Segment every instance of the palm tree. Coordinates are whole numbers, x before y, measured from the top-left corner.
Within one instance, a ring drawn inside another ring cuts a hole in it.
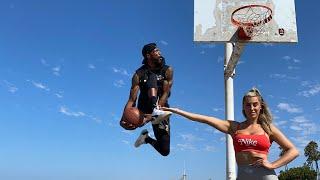
[[[306,146],[304,150],[304,154],[307,158],[306,163],[307,161],[308,166],[313,168],[313,162],[315,162],[317,175],[319,172],[318,160],[320,160],[320,152],[318,150],[318,146],[316,142],[312,141],[310,141],[307,146]]]
[[[279,155],[279,157],[283,156],[285,153],[287,151],[281,148],[283,147],[279,146],[279,148],[281,151]],[[285,166],[285,171],[289,170],[288,169],[287,163]]]

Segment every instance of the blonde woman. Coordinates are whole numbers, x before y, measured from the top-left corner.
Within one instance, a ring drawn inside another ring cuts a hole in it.
[[[243,106],[242,111],[246,121],[240,122],[227,120],[223,120],[213,117],[192,113],[176,108],[171,108],[163,107],[162,110],[169,111],[187,118],[188,119],[209,125],[224,133],[228,133],[232,136],[236,160],[238,167],[238,173],[237,180],[277,180],[278,178],[274,170],[289,163],[299,155],[298,151],[292,143],[272,122],[272,116],[268,107],[257,88],[253,88],[244,95],[242,104]],[[281,146],[281,148],[285,150],[285,154],[273,162],[269,162],[268,155],[270,147],[273,142],[275,142]]]

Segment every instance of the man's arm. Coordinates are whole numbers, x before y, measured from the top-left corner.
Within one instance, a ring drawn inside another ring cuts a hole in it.
[[[125,111],[126,108],[135,106],[138,92],[139,92],[139,76],[135,73],[132,78],[132,84],[131,86],[129,98],[125,106],[123,111]],[[123,116],[120,121],[120,125],[124,128],[128,130],[132,130],[136,128],[137,127],[128,122],[123,120]]]
[[[159,100],[158,104],[161,106],[165,106],[166,101],[167,103],[168,98],[173,82],[173,71],[172,67],[169,67],[166,71],[165,76],[166,74],[166,78],[163,83],[163,93]]]
[[[129,98],[127,103],[125,107],[126,108],[135,106],[137,97],[139,90],[139,76],[135,73],[132,78],[132,84],[131,86]]]

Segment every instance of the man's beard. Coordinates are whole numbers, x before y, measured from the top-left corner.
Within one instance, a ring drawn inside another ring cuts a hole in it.
[[[161,68],[162,67],[162,63],[163,59],[162,61],[163,58],[161,57],[157,59],[154,59],[152,60],[156,68]]]

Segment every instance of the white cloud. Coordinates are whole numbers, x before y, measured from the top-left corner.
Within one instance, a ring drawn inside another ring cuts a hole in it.
[[[270,77],[272,78],[283,79],[287,77],[287,75],[283,74],[271,74]]]
[[[281,118],[276,115],[273,115],[273,119],[278,119]],[[272,111],[272,110],[271,109],[271,111]]]
[[[275,125],[279,127],[284,125],[287,124],[287,121],[277,121],[273,123],[275,124]]]
[[[299,126],[295,125],[291,125],[290,128],[291,129],[297,131],[299,131],[304,130]]]
[[[217,63],[224,62],[224,58],[220,56],[217,58],[217,62],[219,62]]]
[[[226,136],[222,136],[222,138],[221,136],[219,140],[223,142],[226,142]]]
[[[46,61],[45,59],[41,59],[41,64],[45,66],[49,66],[49,65]]]
[[[194,147],[195,146],[189,143],[182,144],[178,143],[177,146],[180,150],[198,150]]]
[[[114,86],[120,88],[124,86],[125,84],[123,80],[116,80],[113,84]]]
[[[0,83],[0,85],[1,85],[5,88],[7,88],[7,89],[10,93],[14,93],[19,90],[18,89],[15,85],[14,85],[6,80],[3,80],[2,83]]]
[[[19,89],[17,88],[12,86],[8,88],[8,91],[12,93],[14,93]]]
[[[52,68],[53,74],[57,76],[60,76],[60,68],[61,70],[60,66],[55,66],[57,67]]]
[[[127,145],[131,144],[130,143],[130,142],[126,140],[122,140],[121,142]]]
[[[60,76],[61,68],[62,67],[58,66],[52,67],[53,68],[50,67],[50,63],[49,65],[46,60],[42,58],[41,60],[40,60],[42,65],[46,67],[50,68],[51,68],[52,69],[51,70],[53,74],[53,75],[58,76]],[[65,60],[61,60],[62,62]]]
[[[78,118],[79,117],[85,117],[95,122],[96,123],[101,124],[103,121],[99,118],[93,116],[84,112],[80,111],[73,111],[68,108],[69,107],[64,106],[60,106],[59,111],[61,113],[65,115]]]
[[[303,116],[298,116],[291,119],[292,125],[291,124],[290,129],[301,132],[301,134],[306,135],[316,134],[319,133],[320,130],[317,127],[319,126],[310,120],[308,119],[307,119]]]
[[[303,86],[307,86],[311,84],[311,82],[309,81],[301,81],[301,85]]]
[[[205,149],[204,150],[209,152],[213,152],[217,150],[216,149],[214,146],[206,145],[205,144]]]
[[[242,60],[238,61],[238,64],[236,65],[245,64],[245,61],[240,61]]]
[[[303,116],[296,116],[298,117],[294,117],[291,121],[297,123],[304,123],[310,121],[308,120]]]
[[[99,124],[101,124],[103,121],[99,118],[95,117],[91,115],[87,115],[89,118]]]
[[[301,68],[294,65],[290,65],[293,64],[301,63],[300,62],[300,60],[293,58],[289,56],[285,56],[281,58],[285,60],[286,60],[289,65],[288,64],[288,69],[291,70],[297,70]]]
[[[63,98],[63,95],[59,94],[60,93],[55,93],[55,96],[58,98]]]
[[[306,136],[300,136],[298,137],[292,137],[292,139],[295,143],[296,144],[298,145],[296,146],[302,147],[304,150],[305,146],[312,140],[308,137]],[[300,152],[300,153],[304,153],[302,152],[304,151]]]
[[[71,111],[66,107],[65,106],[61,106],[59,112],[65,115],[75,117],[81,117],[85,116],[85,113],[81,112],[82,111],[77,112]]]
[[[91,69],[95,69],[96,67],[92,64],[88,64],[88,68]]]
[[[310,89],[308,89],[300,92],[297,94],[305,97],[309,97],[314,96],[320,93],[320,84],[318,83],[313,83],[306,81],[304,81],[300,84],[303,84],[301,85]]]
[[[222,133],[218,130],[210,126],[206,126],[204,130],[207,132],[216,134],[220,134]]]
[[[297,59],[293,58],[293,62],[296,63],[300,63],[301,61]]]
[[[101,124],[103,121],[101,119],[93,117],[92,120],[93,120],[97,123]]]
[[[214,129],[214,133],[216,134],[220,134],[222,132],[218,131],[220,130]]]
[[[220,108],[213,108],[211,109],[215,112],[221,111],[224,111],[224,109]]]
[[[160,43],[164,45],[168,45],[168,42],[167,42],[163,40],[161,40]]]
[[[285,60],[290,60],[292,58],[289,56],[285,56],[281,58]]]
[[[300,69],[300,67],[294,66],[288,66],[288,69],[291,70],[296,70]]]
[[[122,130],[122,132],[126,134],[131,135],[133,134],[133,131],[129,130]]]
[[[268,95],[268,97],[273,98],[274,98],[274,95]]]
[[[317,127],[319,126],[314,123],[310,122],[308,123],[304,123],[300,125],[303,129],[302,134],[305,135],[319,134],[320,131],[319,130]]]
[[[201,45],[202,47],[207,48],[215,48],[216,46],[216,44],[212,43],[207,43],[209,44],[205,44]]]
[[[302,109],[300,108],[298,108],[293,105],[291,105],[287,103],[279,103],[277,106],[280,110],[284,110],[290,113],[301,113],[302,111]]]
[[[127,71],[127,70],[121,68],[117,68],[113,67],[112,69],[114,73],[118,73],[125,76],[130,76],[130,75]]]
[[[180,134],[181,138],[186,141],[188,142],[192,142],[204,140],[200,138],[199,138],[192,134]]]
[[[301,79],[297,76],[293,77],[295,76],[289,76],[285,74],[280,74],[276,73],[274,74],[270,74],[270,78],[277,79],[283,79],[296,80]]]
[[[207,126],[207,128],[206,126],[204,130],[207,132],[213,132],[214,129],[210,127]]]
[[[41,83],[32,81],[33,80],[27,80],[27,81],[32,83],[35,87],[46,91],[50,91],[50,89],[45,85]]]
[[[284,56],[281,58],[289,62],[290,63],[299,63],[302,62],[298,59],[294,58],[290,56]]]

